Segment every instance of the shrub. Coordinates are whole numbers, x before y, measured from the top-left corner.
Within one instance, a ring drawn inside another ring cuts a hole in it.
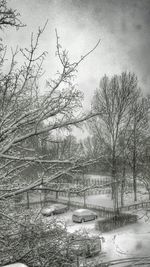
[[[134,223],[136,222],[138,217],[136,216],[138,215],[127,213],[120,213],[122,214],[118,214],[113,216],[109,218],[98,219],[96,223],[96,230],[101,230],[99,231],[103,232],[112,231],[110,230],[115,229],[119,227],[121,227],[125,225],[130,223]]]

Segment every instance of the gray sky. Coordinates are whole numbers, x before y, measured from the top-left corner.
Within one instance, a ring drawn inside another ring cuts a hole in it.
[[[79,87],[85,94],[85,104],[87,108],[95,89],[98,85],[101,77],[105,74],[111,75],[119,73],[123,71],[130,71],[135,72],[139,80],[139,84],[142,88],[143,92],[149,92],[150,74],[150,0],[8,0],[8,4],[13,8],[17,9],[21,13],[22,21],[28,26],[17,31],[12,29],[5,32],[3,38],[13,47],[17,45],[24,47],[29,43],[31,31],[36,32],[38,26],[43,26],[46,20],[49,20],[47,27],[41,39],[41,49],[47,50],[49,54],[45,63],[46,72],[45,77],[50,77],[56,69],[57,63],[55,56],[56,45],[55,28],[57,28],[60,37],[62,45],[68,49],[73,58],[78,58],[94,46],[98,39],[101,38],[101,43],[94,53],[89,56],[80,66],[77,80]]]

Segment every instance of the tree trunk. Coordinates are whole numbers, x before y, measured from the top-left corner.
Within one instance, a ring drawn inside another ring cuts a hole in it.
[[[137,189],[136,174],[136,125],[134,125],[134,133],[133,148],[133,185],[134,197],[134,201],[137,201]]]
[[[136,150],[134,147],[133,156],[133,185],[134,197],[134,201],[137,201],[137,188],[136,173]]]
[[[86,207],[86,193],[84,191],[83,199],[84,197],[83,201],[84,199],[84,207]]]
[[[83,194],[83,198],[84,204],[83,204],[85,208],[86,206],[86,192],[84,190]],[[85,183],[85,177],[83,172],[83,185],[85,189],[86,184]]]
[[[114,183],[116,179],[116,169],[114,156],[113,155],[112,162],[112,170],[111,181],[112,195],[112,199],[114,202],[115,196],[115,183]]]
[[[71,195],[70,191],[68,191],[68,208],[70,208],[70,199]]]
[[[137,201],[137,189],[136,176],[135,169],[133,172],[133,183],[134,197],[134,201]]]
[[[112,192],[113,196],[114,208],[115,212],[118,212],[118,179],[116,173],[116,161],[115,148],[113,148],[112,159],[112,186],[113,190]]]
[[[116,187],[115,185],[114,198],[114,209],[117,214],[119,209],[118,196],[118,192],[119,194],[118,189],[118,181],[117,176],[115,180],[116,184],[115,182]]]
[[[114,190],[115,190],[113,182],[114,182],[113,176],[113,172],[112,171],[111,182],[111,199],[114,200]]]
[[[27,209],[31,208],[30,207],[29,194],[28,190],[27,192]]]
[[[124,205],[124,196],[125,182],[125,174],[126,170],[125,167],[125,163],[124,161],[123,170],[123,171],[121,183],[121,207],[125,206]]]

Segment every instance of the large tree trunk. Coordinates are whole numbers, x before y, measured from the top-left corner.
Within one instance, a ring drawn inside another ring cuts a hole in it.
[[[121,181],[121,205],[123,208],[124,204],[124,196],[125,186],[125,182],[126,168],[125,152],[123,149],[123,167]]]
[[[123,171],[121,183],[121,207],[125,206],[124,205],[124,197],[125,183],[125,170],[126,172],[125,168],[125,164],[124,163],[123,170]]]
[[[68,208],[70,208],[71,196],[71,194],[69,190],[68,192]]]
[[[114,181],[113,172],[112,170],[111,181],[111,199],[114,200],[114,192],[115,188],[114,187],[114,182],[113,184]]]
[[[137,188],[136,173],[136,138],[134,135],[134,141],[133,156],[133,175],[132,173],[133,177],[133,185],[134,197],[134,201],[137,201]]]
[[[134,122],[133,137],[134,138],[133,141],[133,164],[132,162],[133,166],[132,170],[133,182],[133,187],[134,197],[134,201],[137,201],[137,188],[136,173],[136,163],[137,165],[136,159],[137,155],[136,154],[136,148],[137,144],[136,139],[136,123]]]
[[[134,201],[137,201],[137,187],[136,176],[136,172],[134,168],[133,171],[133,185],[134,197]]]
[[[27,190],[27,209],[31,208],[30,207],[29,192]]]
[[[115,187],[116,173],[116,166],[115,155],[115,151],[113,148],[112,157],[112,164],[111,177],[111,181],[112,195],[111,193],[112,197],[113,202],[115,199]]]
[[[112,183],[113,181],[112,186],[113,190],[112,191],[113,196],[114,208],[115,212],[118,212],[118,206],[119,208],[118,201],[118,178],[116,172],[116,161],[115,148],[113,148],[112,159]]]

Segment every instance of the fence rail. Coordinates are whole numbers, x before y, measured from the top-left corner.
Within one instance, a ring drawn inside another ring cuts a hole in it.
[[[83,202],[75,201],[70,201],[67,199],[60,199],[50,198],[48,199],[42,200],[42,202],[40,201],[34,201],[30,202],[30,206],[35,206],[44,205],[44,204],[53,202],[56,203],[61,203],[69,205],[70,207],[79,208],[88,208],[96,211],[97,213],[98,211],[99,216],[104,217],[110,217],[115,214],[114,209],[112,208],[108,208],[103,206],[91,204],[87,204],[86,202],[85,206]],[[150,206],[150,201],[144,201],[146,202],[142,202],[122,207],[119,207],[119,211],[122,212],[134,210],[137,210],[141,208],[149,208]],[[27,203],[23,202],[19,202],[21,203],[16,203],[15,207],[20,206],[27,206]]]
[[[83,205],[85,204],[81,202],[73,201],[68,202],[68,200],[66,199],[57,199],[57,200],[53,198],[49,199],[44,201],[45,202],[38,201],[30,202],[30,208],[31,206],[38,207],[44,205],[47,203],[52,203],[52,202],[56,203],[60,203],[68,205],[69,207],[78,208],[86,208],[91,209],[95,211],[100,215],[98,216],[105,217],[110,217],[115,214],[114,209],[112,208],[107,208],[99,205],[89,204]],[[16,203],[16,208],[19,207],[26,207],[27,205],[27,203],[23,202],[19,202],[21,203]]]
[[[146,202],[142,202],[129,205],[122,207],[119,208],[120,211],[127,211],[135,209],[135,210],[141,208],[146,208],[150,207],[150,201],[144,201]]]

